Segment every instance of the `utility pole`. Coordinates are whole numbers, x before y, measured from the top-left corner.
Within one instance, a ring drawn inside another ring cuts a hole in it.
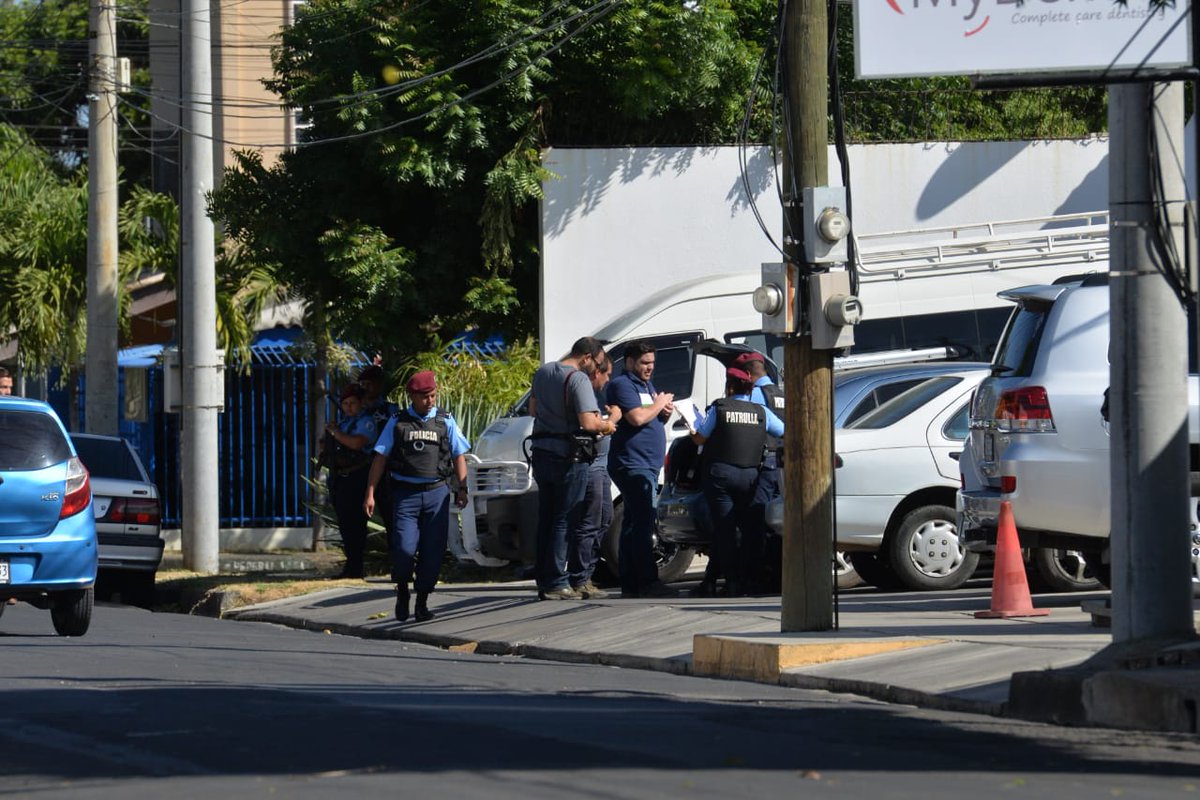
[[[118,212],[116,82],[117,66],[115,27],[115,6],[102,0],[93,0],[90,7],[89,42],[90,63],[88,103],[89,123],[87,281],[87,336],[85,358],[86,391],[85,400],[85,428],[88,433],[118,435],[118,377]]]
[[[181,5],[183,105],[181,139],[182,170],[181,187],[181,286],[183,293],[180,353],[182,409],[181,467],[184,495],[181,531],[184,565],[194,571],[212,575],[219,571],[218,412],[223,398],[222,372],[218,362],[216,341],[215,258],[215,228],[207,213],[207,198],[213,187],[212,88],[209,0],[183,0]]]
[[[832,466],[833,440],[831,409],[833,350],[815,349],[812,335],[801,328],[797,335],[785,338],[785,535],[783,540],[781,632],[830,630],[833,626],[832,596],[833,530]],[[805,254],[803,237],[805,212],[801,204],[802,189],[826,185],[828,178],[828,41],[826,0],[791,0],[786,3],[783,50],[786,99],[784,106],[784,252],[789,262],[800,266],[799,290],[808,291],[805,276],[814,271]]]
[[[1189,485],[1187,373],[1187,322],[1182,303],[1163,276],[1178,266],[1163,257],[1170,247],[1183,260],[1186,192],[1183,164],[1184,101],[1182,83],[1123,83],[1109,87],[1110,156],[1110,410],[1112,509],[1110,545],[1114,644],[1194,637],[1189,539]],[[1163,215],[1169,221],[1163,232],[1155,220]],[[1155,173],[1162,176],[1160,192],[1155,190]]]

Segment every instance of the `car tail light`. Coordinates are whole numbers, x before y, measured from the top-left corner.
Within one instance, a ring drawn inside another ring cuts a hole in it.
[[[86,509],[91,499],[91,491],[89,474],[78,457],[71,457],[67,463],[67,471],[66,488],[60,515],[60,519],[69,517]]]
[[[139,525],[158,525],[160,521],[160,509],[158,500],[151,498],[146,499],[140,498],[127,499],[123,498],[116,498],[112,502],[104,519],[111,522]]]
[[[1011,494],[1016,492],[1016,477],[1011,475],[1001,476],[1001,493],[1006,494]]]
[[[1053,432],[1055,428],[1047,393],[1043,387],[1031,386],[1006,391],[1001,394],[997,402],[995,416],[997,430],[1003,432]]]

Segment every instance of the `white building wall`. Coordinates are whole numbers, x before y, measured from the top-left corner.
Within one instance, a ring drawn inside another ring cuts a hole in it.
[[[561,356],[576,338],[589,334],[638,297],[668,285],[705,275],[745,270],[758,274],[761,262],[780,259],[753,217],[739,168],[737,147],[681,148],[549,149],[543,163],[559,177],[546,182],[542,214],[541,338],[543,359]],[[855,230],[868,233],[1106,210],[1108,203],[1107,138],[1055,141],[855,145],[849,148]],[[745,151],[752,192],[764,223],[779,242],[782,216],[770,153],[763,147]],[[830,148],[830,185],[842,185],[836,153]]]

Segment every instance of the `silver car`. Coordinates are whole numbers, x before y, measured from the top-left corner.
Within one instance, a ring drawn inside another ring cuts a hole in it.
[[[156,573],[161,562],[164,546],[160,533],[161,513],[158,491],[133,447],[123,438],[89,434],[73,433],[71,438],[81,460],[90,473],[99,551],[99,584],[103,593],[112,588],[119,592],[123,601],[139,605],[149,605],[153,598]]]

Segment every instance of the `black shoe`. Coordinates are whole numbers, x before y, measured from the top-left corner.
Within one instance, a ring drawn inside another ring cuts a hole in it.
[[[407,621],[410,615],[409,608],[410,597],[407,585],[398,584],[396,589],[395,620],[402,622]]]
[[[657,581],[639,590],[638,596],[644,598],[660,598],[677,597],[679,593],[678,589],[671,587]]]
[[[414,617],[417,622],[425,622],[434,618],[434,614],[427,607],[428,592],[417,592]]]
[[[694,597],[712,597],[716,595],[716,584],[715,580],[704,579],[696,586],[691,589],[690,595]]]

